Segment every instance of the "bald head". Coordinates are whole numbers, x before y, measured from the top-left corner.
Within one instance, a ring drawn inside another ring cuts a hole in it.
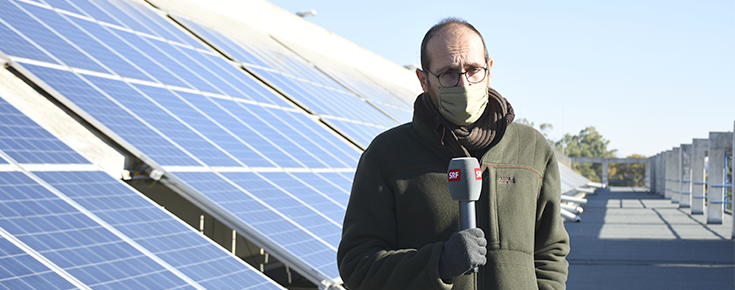
[[[489,59],[489,55],[486,48],[484,40],[479,32],[470,24],[464,20],[456,18],[445,18],[427,31],[421,45],[421,64],[423,69],[429,69],[431,64],[432,56],[428,48],[433,39],[440,38],[444,41],[455,41],[463,37],[467,37],[474,33],[479,38],[482,45],[483,54],[485,59]]]

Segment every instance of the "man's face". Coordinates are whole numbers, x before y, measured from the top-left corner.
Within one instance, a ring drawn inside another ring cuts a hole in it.
[[[437,75],[449,71],[461,73],[475,67],[481,67],[485,66],[484,49],[480,36],[468,28],[459,26],[460,27],[447,27],[440,33],[429,40],[426,48],[430,61],[429,70]],[[421,83],[423,91],[428,94],[438,107],[439,105],[439,92],[437,87],[441,87],[438,79],[432,74],[423,72],[417,69],[416,73]],[[488,75],[482,82],[475,84],[470,84],[465,76],[462,76],[457,86],[481,85],[488,88],[490,81],[490,69],[492,66],[492,59],[489,59],[487,64],[488,68]]]

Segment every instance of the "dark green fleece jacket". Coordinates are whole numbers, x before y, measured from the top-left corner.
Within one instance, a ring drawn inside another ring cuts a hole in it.
[[[447,187],[447,169],[452,156],[441,144],[436,133],[415,118],[413,122],[389,130],[376,137],[361,157],[356,173],[343,227],[343,235],[338,251],[338,264],[342,279],[349,289],[409,290],[444,289],[565,289],[568,266],[569,238],[560,215],[560,179],[557,161],[553,152],[543,135],[529,126],[513,123],[507,127],[500,140],[479,159],[483,172],[483,189],[477,205],[477,225],[485,232],[488,243],[487,264],[476,274],[455,277],[450,285],[439,279],[438,266],[444,242],[455,232],[460,230],[458,202],[452,200]]]

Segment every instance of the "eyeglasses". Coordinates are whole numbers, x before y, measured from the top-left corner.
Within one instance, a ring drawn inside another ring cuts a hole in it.
[[[475,67],[468,70],[462,73],[451,71],[447,71],[439,74],[435,74],[427,69],[424,69],[433,75],[438,79],[441,86],[446,87],[454,87],[458,85],[460,80],[460,76],[463,75],[466,77],[469,83],[474,84],[478,83],[483,81],[487,74],[487,66],[482,67]]]

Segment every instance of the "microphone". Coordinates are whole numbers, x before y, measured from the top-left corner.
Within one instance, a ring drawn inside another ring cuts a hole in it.
[[[482,171],[476,158],[472,157],[462,157],[460,158],[454,158],[450,161],[448,171],[448,186],[450,194],[453,200],[459,201],[460,217],[460,226],[462,230],[476,227],[476,220],[475,201],[479,200],[482,187]],[[469,273],[478,273],[478,268],[476,265]]]

